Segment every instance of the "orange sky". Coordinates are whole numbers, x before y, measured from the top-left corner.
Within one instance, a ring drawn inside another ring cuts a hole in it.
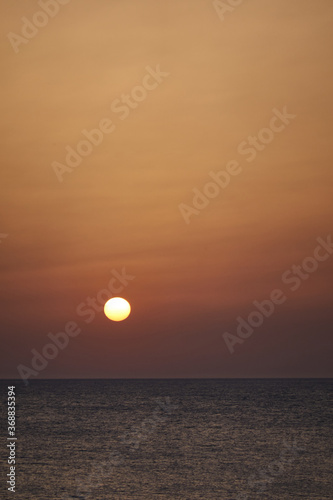
[[[157,1],[73,0],[55,7],[55,17],[35,16],[42,9],[37,2],[22,0],[1,5],[2,112],[1,117],[1,206],[0,243],[2,326],[1,377],[18,377],[17,365],[30,365],[32,349],[41,350],[48,341],[47,333],[62,331],[68,321],[76,321],[82,330],[38,377],[138,377],[331,376],[330,342],[333,256],[319,264],[317,270],[294,292],[280,280],[283,273],[313,254],[318,238],[332,234],[332,1],[248,0],[220,19],[211,0],[185,0]],[[114,324],[98,313],[90,324],[77,314],[77,306],[107,286],[113,270],[123,270],[134,277],[120,293],[132,303],[132,314],[124,323]],[[265,300],[274,288],[282,288],[288,299],[231,355],[222,337],[223,332],[235,333],[237,316],[247,316],[253,309],[253,300]],[[185,221],[178,205],[193,206],[194,188],[202,191],[211,178],[210,171],[219,172],[233,159],[241,169],[207,206]],[[260,148],[252,162],[238,145],[270,125],[275,110],[282,113],[284,108],[293,116],[289,124],[275,121],[283,130],[274,133],[271,141]],[[81,131],[95,129],[102,123],[109,131],[75,169],[65,164],[66,147],[75,148],[86,138]],[[22,42],[25,18],[46,24]],[[128,111],[119,112],[120,102],[133,93],[139,98],[125,105]],[[68,170],[57,176],[53,163],[63,164]],[[151,76],[158,67],[163,76]]]

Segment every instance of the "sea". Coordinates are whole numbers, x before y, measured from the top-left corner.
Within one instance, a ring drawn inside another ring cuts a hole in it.
[[[332,379],[198,379],[128,380],[112,379],[72,380],[32,380],[27,387],[20,381],[1,380],[2,409],[1,414],[1,458],[2,466],[0,499],[31,500],[63,500],[80,499],[103,500],[243,500],[257,499],[290,500],[333,500],[332,463]],[[15,449],[15,492],[8,491],[6,481],[9,472],[7,438],[7,385],[15,385],[16,410]]]

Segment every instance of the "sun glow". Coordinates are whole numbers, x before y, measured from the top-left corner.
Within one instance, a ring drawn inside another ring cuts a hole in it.
[[[118,297],[114,297],[107,301],[104,306],[104,313],[110,320],[115,321],[122,321],[126,319],[129,315],[131,311],[131,307],[128,301],[122,298]]]

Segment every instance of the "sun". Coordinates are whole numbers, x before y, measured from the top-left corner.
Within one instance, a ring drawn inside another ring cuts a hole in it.
[[[105,303],[104,308],[104,313],[110,320],[115,321],[122,321],[126,319],[129,315],[131,311],[131,307],[128,301],[120,297],[115,297],[110,299]]]

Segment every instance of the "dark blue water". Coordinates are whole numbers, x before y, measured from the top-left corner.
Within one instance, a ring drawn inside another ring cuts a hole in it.
[[[7,432],[5,418],[7,381],[1,381],[2,406],[1,423],[3,472],[1,478],[1,498],[45,500],[51,499],[140,500],[193,500],[298,499],[317,500],[332,499],[332,380],[285,380],[94,380],[32,381],[27,388],[20,382],[16,383],[17,401],[16,493],[7,493],[4,474],[8,472],[6,442]]]

